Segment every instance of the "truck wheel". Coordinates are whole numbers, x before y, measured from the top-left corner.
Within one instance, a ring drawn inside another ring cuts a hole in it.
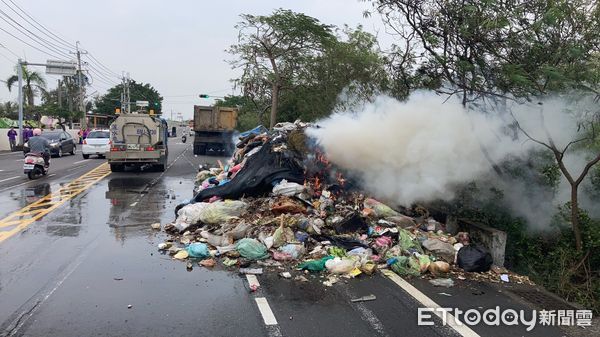
[[[88,159],[89,158],[89,154],[82,154],[83,159]]]
[[[162,163],[162,164],[155,165],[155,169],[159,172],[164,172],[166,169],[166,164]]]
[[[119,164],[110,164],[111,171],[114,172],[122,172],[124,170],[124,166]]]

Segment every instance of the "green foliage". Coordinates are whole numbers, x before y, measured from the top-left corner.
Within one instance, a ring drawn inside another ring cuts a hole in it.
[[[422,1],[404,0],[372,0],[374,7],[382,15],[385,22],[398,36],[398,47],[392,50],[392,62],[399,64],[397,71],[404,77],[416,76],[417,80],[411,82],[412,88],[437,86],[438,91],[449,94],[461,94],[465,102],[487,96],[527,97],[571,89],[589,89],[598,84],[599,71],[589,71],[597,68],[600,37],[600,7],[595,0],[568,0],[548,1],[544,0],[488,1],[470,1],[454,0],[444,1],[426,0]]]
[[[253,128],[259,125],[268,125],[268,120],[265,115],[265,107],[260,107],[252,100],[246,96],[240,96],[233,95],[224,97],[222,100],[217,100],[215,104],[216,106],[231,107],[238,107],[238,117],[237,130],[242,132]]]
[[[162,110],[162,103],[163,97],[161,97],[158,91],[149,84],[138,83],[132,79],[129,85],[131,108],[132,110],[136,109],[135,104],[136,101],[148,101],[150,105],[149,105],[148,109],[154,109],[156,114],[161,114]],[[95,108],[93,110],[95,113],[111,115],[115,113],[115,108],[121,108],[121,94],[123,90],[123,85],[119,84],[107,90],[109,91],[106,94],[96,99],[94,103]]]
[[[506,267],[520,274],[527,275],[535,282],[568,300],[582,304],[584,307],[593,309],[596,313],[600,312],[600,256],[594,253],[600,249],[600,221],[591,219],[584,211],[580,212],[580,222],[585,244],[583,251],[578,253],[574,248],[575,240],[570,225],[570,203],[558,209],[551,227],[543,231],[532,230],[524,219],[513,216],[506,204],[502,191],[493,188],[487,189],[472,183],[464,187],[452,202],[440,202],[435,206],[459,217],[486,224],[506,232],[507,236],[505,263]],[[586,260],[578,268],[574,268],[587,256]]]
[[[27,116],[25,117],[34,117],[37,121],[41,117],[38,112],[37,114],[34,108],[35,96],[45,93],[46,82],[41,73],[34,70],[31,70],[25,65],[21,66],[22,74],[23,95],[25,107],[24,108],[24,112]],[[15,65],[15,75],[12,75],[6,79],[6,84],[9,91],[12,91],[12,88],[18,86],[18,76],[17,74],[19,65]]]
[[[322,24],[317,19],[301,14],[279,9],[269,16],[242,15],[243,22],[236,26],[240,31],[239,42],[228,51],[237,58],[231,62],[233,67],[242,69],[244,73],[234,82],[242,88],[244,96],[254,103],[256,113],[262,116],[274,103],[279,114],[278,121],[292,121],[298,118],[305,120],[313,120],[327,115],[337,108],[345,108],[370,98],[388,86],[388,77],[385,71],[385,61],[377,47],[377,42],[374,36],[363,31],[361,26],[353,30],[346,26],[340,32],[333,26]]]
[[[16,120],[18,119],[18,107],[16,103],[11,101],[7,101],[1,104],[0,105],[0,117]]]

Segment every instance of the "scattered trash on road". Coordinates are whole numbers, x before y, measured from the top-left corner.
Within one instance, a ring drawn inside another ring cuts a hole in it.
[[[359,298],[355,298],[350,300],[352,302],[360,302],[371,301],[376,300],[376,296],[372,294],[370,295],[364,296]]]
[[[453,235],[446,232],[446,225],[433,219],[421,205],[403,208],[393,204],[393,200],[385,202],[368,196],[327,159],[326,155],[306,137],[304,130],[312,125],[298,122],[277,124],[271,132],[262,127],[240,137],[231,159],[212,168],[203,165],[197,173],[193,199],[177,206],[175,210],[175,222],[161,226],[171,237],[158,245],[159,250],[166,251],[176,259],[211,268],[218,263],[229,269],[239,268],[240,273],[252,276],[270,272],[298,282],[309,282],[309,277],[326,286],[332,286],[343,279],[368,277],[380,269],[389,269],[404,277],[424,277],[436,286],[453,287],[455,280],[473,279],[499,282],[498,275],[502,281],[510,275],[511,281],[527,283],[528,279],[493,266],[490,253],[476,242],[472,242],[468,233],[463,232]]]
[[[258,275],[263,274],[263,269],[261,268],[240,268],[239,270],[240,274],[247,274]]]
[[[447,288],[455,286],[454,285],[454,281],[451,279],[447,278],[444,278],[440,279],[432,279],[428,281],[434,286],[439,287],[447,287]]]

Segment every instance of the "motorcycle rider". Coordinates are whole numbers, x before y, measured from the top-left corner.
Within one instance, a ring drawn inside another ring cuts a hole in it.
[[[50,152],[50,145],[49,141],[45,138],[41,136],[42,132],[40,128],[33,129],[33,137],[29,138],[28,142],[29,146],[30,152],[39,154],[43,157],[46,169],[49,166]]]

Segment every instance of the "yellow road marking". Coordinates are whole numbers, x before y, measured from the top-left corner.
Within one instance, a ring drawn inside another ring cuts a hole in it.
[[[69,200],[73,198],[107,176],[111,173],[108,163],[103,164],[72,181],[55,192],[45,196],[39,200],[12,213],[6,217],[0,220],[0,242],[7,239],[54,210]],[[4,231],[3,228],[11,228]]]

